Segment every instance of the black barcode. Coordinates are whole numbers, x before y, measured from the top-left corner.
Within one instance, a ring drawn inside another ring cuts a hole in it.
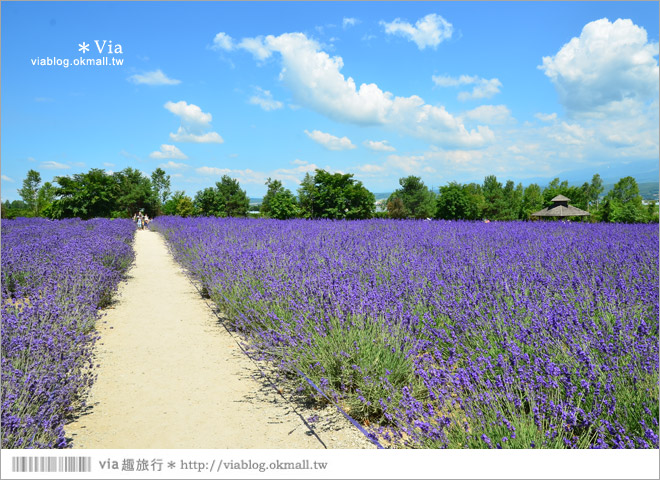
[[[12,457],[12,472],[91,472],[91,457],[62,457],[32,456]]]

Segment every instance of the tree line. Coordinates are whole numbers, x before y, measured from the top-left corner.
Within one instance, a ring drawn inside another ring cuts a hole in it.
[[[581,186],[571,186],[557,177],[544,188],[534,183],[525,187],[510,180],[503,184],[493,175],[486,176],[482,184],[452,182],[439,188],[438,193],[426,186],[420,177],[410,176],[399,179],[400,187],[387,198],[377,204],[374,194],[351,174],[332,173],[319,169],[304,176],[295,195],[278,180],[267,178],[267,191],[260,205],[251,207],[249,198],[236,179],[225,175],[211,187],[204,188],[191,197],[181,191],[171,192],[170,177],[159,167],[149,176],[129,167],[119,172],[108,173],[101,169],[92,169],[86,173],[55,177],[53,182],[41,183],[41,174],[31,169],[18,192],[23,201],[3,202],[2,218],[21,216],[42,216],[55,219],[74,217],[85,219],[97,217],[128,218],[140,210],[152,217],[160,215],[237,217],[252,215],[278,219],[302,218],[315,219],[366,219],[371,218],[473,220],[531,220],[534,212],[553,205],[551,199],[558,195],[568,196],[571,204],[590,213],[589,217],[571,218],[576,221],[595,221],[629,223],[659,222],[656,204],[643,205],[638,185],[633,177],[623,177],[605,197],[602,179],[596,174]]]

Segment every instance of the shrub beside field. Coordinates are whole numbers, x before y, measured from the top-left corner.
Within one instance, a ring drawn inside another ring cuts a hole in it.
[[[299,379],[302,373],[390,445],[441,448],[658,448],[658,228],[652,225],[580,224],[555,222],[515,223],[392,221],[338,222],[159,217],[152,225],[164,233],[177,259],[188,268],[215,301],[229,314],[233,326],[248,338],[252,349]],[[302,379],[299,384],[313,396],[318,394]]]
[[[117,285],[134,258],[132,244],[135,228],[130,220],[99,220],[81,221],[77,219],[54,221],[39,218],[23,219],[2,221],[2,414],[2,448],[60,448],[68,446],[63,427],[81,401],[81,396],[93,380],[91,365],[95,323],[99,317],[98,310],[110,302]]]

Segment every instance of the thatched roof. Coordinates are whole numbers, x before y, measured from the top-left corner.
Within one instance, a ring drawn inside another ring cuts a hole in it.
[[[552,217],[555,216],[559,217],[576,216],[586,216],[590,215],[590,213],[573,206],[569,205],[553,205],[552,207],[544,208],[543,210],[533,213],[532,216],[548,216]]]
[[[551,199],[551,201],[556,202],[566,202],[570,201],[570,199],[560,194]]]
[[[552,199],[553,205],[532,214],[532,216],[541,217],[557,217],[580,216],[589,216],[590,213],[568,204],[569,199],[562,195],[557,195]]]

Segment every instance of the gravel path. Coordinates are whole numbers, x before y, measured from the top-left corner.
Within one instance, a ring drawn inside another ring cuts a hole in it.
[[[161,235],[151,231],[138,231],[135,240],[136,261],[119,290],[118,300],[99,323],[100,340],[96,348],[97,380],[89,393],[87,410],[66,428],[67,436],[73,439],[73,448],[175,448],[179,449],[262,448],[373,448],[372,444],[331,406],[317,410],[297,400],[290,387],[280,383],[266,365],[254,362],[242,352],[236,338],[225,329],[212,307],[201,296],[171,256]],[[306,419],[316,415],[320,419],[311,424]]]

